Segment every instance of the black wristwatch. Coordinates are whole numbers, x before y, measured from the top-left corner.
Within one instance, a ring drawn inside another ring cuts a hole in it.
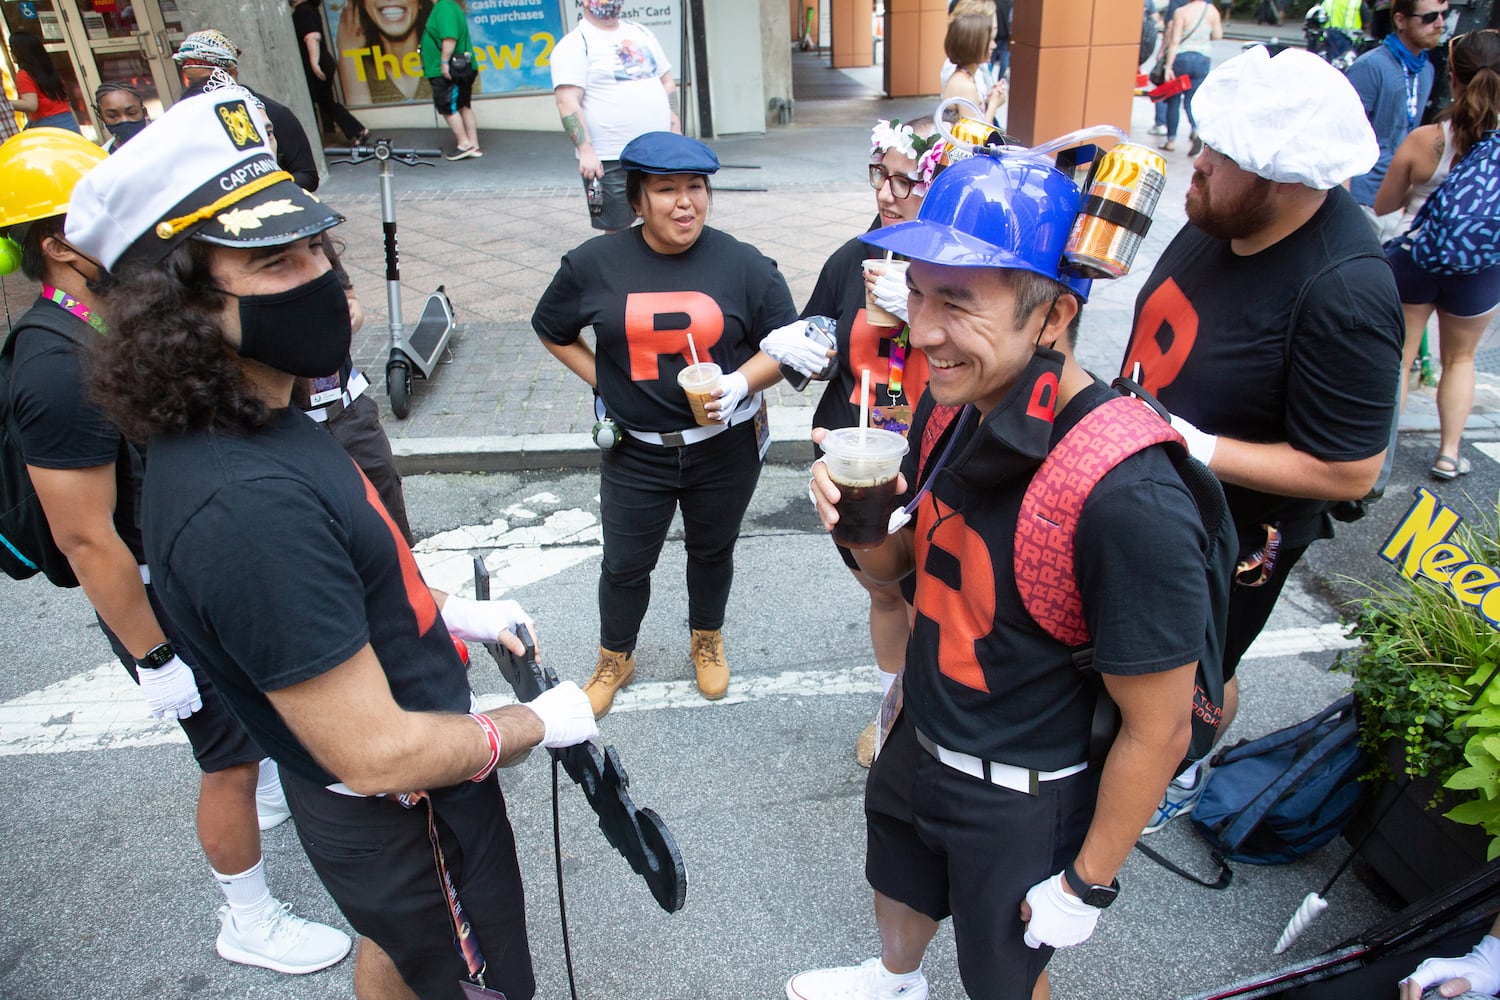
[[[1118,896],[1120,888],[1117,878],[1108,886],[1086,883],[1077,872],[1071,862],[1064,870],[1064,876],[1069,885],[1085,904],[1101,909],[1106,908],[1113,903]]]
[[[146,655],[136,661],[138,668],[143,669],[158,669],[168,664],[176,656],[170,642],[164,641],[148,651]]]

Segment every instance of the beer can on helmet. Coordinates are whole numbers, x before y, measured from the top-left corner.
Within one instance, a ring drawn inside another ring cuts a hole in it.
[[[1136,144],[1125,143],[1116,146],[1101,157],[1090,176],[1064,252],[1069,271],[1091,278],[1116,278],[1128,273],[1150,223],[1165,184],[1165,160],[1159,153]]]
[[[963,117],[949,123],[949,130],[955,140],[976,146],[999,145],[1004,144],[1004,134],[996,127],[983,121],[969,117]],[[973,151],[951,143],[945,143],[945,149],[939,160],[940,167],[945,167],[974,155]]]

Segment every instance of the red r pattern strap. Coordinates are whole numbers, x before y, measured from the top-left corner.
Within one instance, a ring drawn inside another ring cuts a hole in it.
[[[1026,610],[1050,636],[1071,647],[1091,643],[1077,582],[1075,552],[1078,517],[1091,491],[1106,474],[1130,456],[1156,444],[1171,442],[1183,443],[1182,436],[1140,399],[1118,395],[1092,410],[1059,441],[1036,472],[1023,499],[1017,521],[1014,549],[1014,578]]]
[[[428,813],[428,832],[440,885],[447,903],[455,935],[455,946],[464,960],[472,982],[485,989],[484,975],[487,965],[479,944],[476,934],[466,916],[451,875],[446,865],[435,823],[435,812],[430,796],[424,790],[403,795],[400,799],[402,805],[411,808],[421,801],[426,801]]]
[[[487,716],[481,713],[470,713],[469,717],[475,720],[484,731],[490,748],[490,758],[486,765],[470,778],[471,782],[480,782],[488,778],[498,764],[501,756],[501,741],[498,729],[493,721]]]

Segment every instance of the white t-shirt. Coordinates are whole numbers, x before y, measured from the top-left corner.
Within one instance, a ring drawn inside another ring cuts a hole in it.
[[[622,20],[614,31],[606,31],[583,20],[556,44],[551,54],[552,87],[576,86],[584,89],[582,106],[591,141],[600,160],[615,160],[629,141],[646,132],[671,129],[671,110],[660,78],[672,69],[659,43],[650,31],[639,24]]]

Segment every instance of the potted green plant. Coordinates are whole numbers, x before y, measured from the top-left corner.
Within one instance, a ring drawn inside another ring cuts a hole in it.
[[[1344,835],[1400,895],[1411,900],[1451,881],[1485,859],[1500,856],[1500,677],[1500,632],[1477,611],[1480,583],[1500,577],[1492,568],[1500,564],[1494,519],[1469,524],[1452,515],[1453,525],[1438,544],[1444,548],[1427,562],[1432,574],[1407,571],[1421,564],[1422,552],[1398,560],[1393,584],[1363,584],[1369,593],[1353,602],[1354,616],[1349,635],[1361,644],[1341,654],[1335,668],[1347,672],[1360,709],[1360,741],[1374,763],[1367,777],[1376,791]],[[1429,494],[1429,512],[1443,510]]]

